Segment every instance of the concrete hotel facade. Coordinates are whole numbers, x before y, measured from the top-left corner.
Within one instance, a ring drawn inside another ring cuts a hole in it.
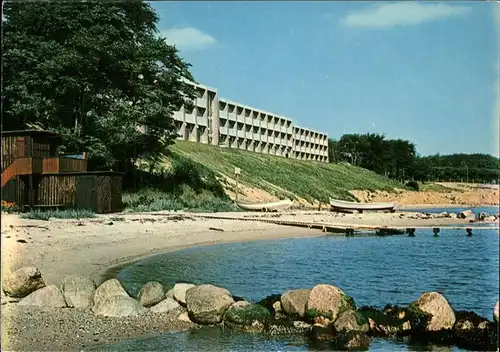
[[[191,112],[184,106],[178,111],[174,113],[174,118],[180,139],[196,142],[269,154],[303,160],[311,160],[328,162],[328,138],[326,134],[295,126],[291,119],[254,108],[235,102],[220,98],[216,89],[189,82],[196,89],[196,97],[194,103],[194,107]]]

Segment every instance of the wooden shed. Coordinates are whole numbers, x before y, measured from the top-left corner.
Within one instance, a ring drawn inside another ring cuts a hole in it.
[[[117,212],[122,210],[122,174],[110,171],[87,171],[87,162],[85,152],[80,158],[57,155],[57,147],[62,141],[62,137],[54,132],[25,130],[27,131],[10,131],[2,132],[2,200],[13,202],[21,208],[70,208],[87,209],[99,213]]]

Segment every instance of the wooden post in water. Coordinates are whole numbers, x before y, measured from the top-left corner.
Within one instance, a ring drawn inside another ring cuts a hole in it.
[[[440,230],[439,228],[433,228],[434,236],[434,237],[438,237],[438,232],[439,234]]]
[[[408,235],[408,237],[415,237],[415,230],[417,229],[413,228],[407,228],[406,231]]]

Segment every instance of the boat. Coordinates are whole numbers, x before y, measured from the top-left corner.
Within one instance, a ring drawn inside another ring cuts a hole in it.
[[[293,204],[292,200],[286,199],[272,202],[258,203],[251,203],[243,201],[235,201],[235,204],[242,209],[250,211],[263,211],[263,212],[283,210],[290,208]]]
[[[338,200],[330,197],[330,204],[333,209],[342,210],[352,211],[354,210],[362,212],[363,211],[394,211],[396,206],[396,202],[377,203],[361,203],[348,201]]]

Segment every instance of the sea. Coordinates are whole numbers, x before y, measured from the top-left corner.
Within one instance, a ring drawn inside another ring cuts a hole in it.
[[[297,238],[260,241],[199,247],[153,256],[122,268],[117,276],[129,293],[135,296],[143,284],[149,281],[158,281],[168,288],[179,282],[199,284],[208,283],[227,288],[234,295],[256,302],[272,294],[281,293],[289,289],[310,288],[320,283],[332,284],[342,289],[354,299],[358,307],[368,305],[382,308],[387,304],[406,305],[417,299],[421,293],[434,290],[443,294],[455,310],[465,310],[472,311],[491,320],[494,306],[499,298],[499,225],[491,225],[491,229],[473,229],[473,237],[467,237],[465,230],[442,228],[437,238],[431,230],[417,230],[414,238],[405,235],[387,236],[360,236],[348,237],[336,235],[311,238]],[[164,334],[126,341],[111,345],[99,346],[98,350],[119,351],[149,351],[153,350],[172,351],[314,351],[322,348],[311,344],[301,336],[272,336],[244,333],[218,327],[209,327],[191,331]],[[428,345],[410,345],[402,341],[374,338],[369,350],[378,351],[460,351],[456,348]],[[418,211],[437,213],[444,211],[457,212],[465,209],[404,209],[408,211]],[[495,215],[499,211],[498,207],[473,208],[476,213],[485,211]]]

